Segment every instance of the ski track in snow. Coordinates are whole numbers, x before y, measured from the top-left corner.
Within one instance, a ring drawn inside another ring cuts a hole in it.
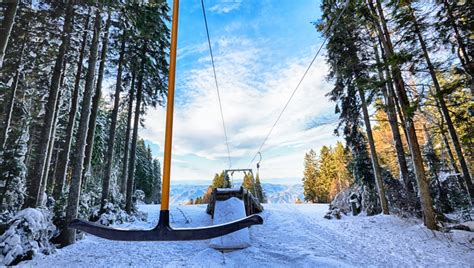
[[[110,241],[89,235],[73,245],[59,250],[54,254],[47,256],[38,256],[19,265],[27,267],[118,267],[122,266],[171,267],[183,266],[188,267],[356,267],[422,267],[426,266],[447,267],[474,267],[474,249],[469,240],[474,238],[471,232],[457,231],[450,233],[431,232],[418,221],[401,219],[395,216],[378,215],[371,217],[362,217],[345,216],[340,220],[327,220],[323,218],[328,206],[319,204],[265,204],[265,211],[261,214],[264,219],[264,224],[250,228],[252,246],[246,249],[223,253],[209,247],[209,240],[177,242],[124,242]],[[205,211],[205,205],[171,207],[171,217],[172,225],[178,227],[193,227],[210,225],[212,221]],[[159,205],[143,205],[140,209],[147,212],[149,221],[124,224],[121,228],[153,228],[157,222],[159,213]]]

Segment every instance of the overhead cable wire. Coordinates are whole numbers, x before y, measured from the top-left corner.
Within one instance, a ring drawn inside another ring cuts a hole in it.
[[[215,83],[218,99],[221,117],[223,129],[224,131],[225,140],[227,148],[229,165],[229,170],[232,166],[232,162],[231,159],[229,146],[227,132],[224,118],[222,105],[219,88],[214,60],[212,48],[209,31],[206,13],[205,9],[204,0],[201,0],[202,11],[205,24],[205,26],[207,37],[212,66],[214,77]]]
[[[276,120],[265,137],[263,141],[255,154],[249,164],[249,168],[250,167],[258,155],[261,151],[266,142],[281,118],[283,114],[287,108],[292,99],[298,90],[304,79],[308,73],[319,54],[327,41],[328,37],[326,36],[309,64],[295,88],[292,92],[289,98],[278,116]],[[335,20],[332,21],[326,30],[329,31],[332,27],[332,26],[338,22],[342,15],[345,11],[349,4],[350,0],[347,0],[343,9]]]

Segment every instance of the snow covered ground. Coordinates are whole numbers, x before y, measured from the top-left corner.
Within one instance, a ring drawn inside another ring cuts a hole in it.
[[[474,239],[473,232],[457,231],[450,233],[432,232],[423,227],[418,221],[401,219],[394,216],[355,217],[345,216],[340,220],[327,220],[323,218],[328,206],[317,204],[267,204],[263,213],[264,224],[250,228],[252,247],[227,253],[223,253],[209,247],[209,241],[169,242],[115,242],[94,237],[89,235],[84,239],[49,256],[39,256],[30,261],[20,263],[24,266],[47,267],[115,267],[120,266],[163,267],[189,266],[196,267],[283,267],[313,267],[317,266],[330,267],[365,267],[369,266],[398,267],[430,266],[459,267],[474,267],[474,245],[469,241]],[[171,211],[172,226],[187,227],[209,225],[212,221],[206,213],[204,205],[174,207]],[[157,205],[145,205],[140,208],[149,214],[149,221],[125,225],[120,227],[143,228],[150,228],[156,224],[159,210]]]

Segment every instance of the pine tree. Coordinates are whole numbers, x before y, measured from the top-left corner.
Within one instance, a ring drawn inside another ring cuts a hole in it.
[[[3,18],[0,22],[2,26],[0,29],[0,69],[2,69],[5,52],[7,46],[11,31],[12,30],[18,5],[18,0],[10,0],[8,1],[3,1],[2,5],[3,4],[1,12]]]
[[[360,131],[356,130],[350,137],[349,140],[346,136],[346,141],[350,140],[347,145],[351,152],[352,158],[348,165],[350,170],[353,175],[355,182],[365,185],[371,188],[373,187],[375,182],[374,179],[373,170],[371,167],[369,156],[367,149],[367,142],[365,137]]]
[[[131,70],[137,74],[137,82],[135,112],[134,124],[130,152],[130,158],[128,170],[126,197],[126,211],[130,214],[132,207],[132,190],[134,175],[136,147],[140,118],[140,114],[145,111],[148,105],[155,107],[158,104],[162,105],[166,92],[167,82],[164,77],[167,77],[168,69],[168,64],[166,60],[166,50],[169,46],[169,31],[165,23],[169,18],[166,14],[168,10],[166,3],[161,3],[149,2],[147,5],[141,5],[133,4],[128,7],[130,14],[133,18],[132,24],[136,32],[131,50],[126,56],[130,58]]]
[[[130,138],[131,131],[131,127],[133,111],[134,96],[135,84],[135,74],[136,73],[132,72],[131,84],[128,98],[127,121],[127,126],[125,132],[125,137],[124,150],[122,164],[122,173],[120,186],[121,193],[125,195],[126,193],[128,175],[129,161]]]
[[[28,131],[27,122],[29,114],[28,114],[26,105],[21,103],[16,103],[12,116],[17,123],[13,128],[5,150],[1,152],[0,163],[0,219],[0,223],[7,223],[22,206],[26,195],[25,182],[26,184],[26,174],[27,168],[25,164],[25,159],[27,151]]]
[[[74,14],[74,5],[70,2],[66,5],[65,16],[65,20],[61,40],[61,44],[58,52],[53,71],[48,99],[46,106],[46,112],[40,138],[38,145],[39,146],[37,155],[38,155],[32,170],[29,174],[30,178],[30,183],[28,191],[28,195],[29,197],[25,203],[26,206],[34,207],[42,205],[43,193],[41,190],[41,185],[44,178],[44,173],[45,165],[47,165],[46,160],[48,153],[48,147],[51,136],[54,136],[53,127],[54,129],[54,117],[58,99],[59,87],[62,74],[62,69],[69,44]]]
[[[362,90],[359,88],[358,90],[359,96],[361,100],[364,122],[369,143],[369,146],[371,154],[370,156],[372,161],[373,170],[374,170],[376,184],[380,202],[381,204],[383,214],[389,214],[388,203],[385,193],[380,165],[379,164],[378,156],[376,150],[369,117],[367,106],[365,98],[366,98]]]
[[[73,91],[71,100],[70,101],[70,105],[67,124],[65,132],[66,136],[62,142],[60,152],[57,161],[53,197],[57,200],[59,200],[62,194],[67,172],[67,168],[70,161],[72,141],[74,133],[74,126],[76,122],[76,118],[79,102],[80,84],[85,53],[88,36],[89,20],[90,16],[86,16],[79,53],[77,62],[77,66]],[[90,10],[87,14],[90,15]]]
[[[352,183],[353,179],[349,171],[349,163],[351,158],[349,154],[345,149],[341,142],[337,142],[335,147],[333,148],[332,159],[334,163],[334,174],[335,178],[332,183],[331,189],[335,189],[330,194],[331,199],[333,199],[337,193],[338,193],[349,187]]]
[[[20,68],[22,65],[23,58],[26,45],[26,41],[24,39],[22,44],[19,57],[17,61],[15,74],[14,79],[11,85],[10,90],[11,92],[9,98],[7,110],[5,112],[5,118],[3,124],[3,128],[0,134],[0,152],[4,150],[6,142],[8,138],[8,134],[10,130],[12,115],[15,104],[16,97],[18,88],[18,84],[20,79]]]
[[[213,189],[218,188],[229,188],[231,187],[229,177],[227,177],[223,170],[220,174],[216,173],[213,179],[211,186]]]
[[[72,167],[72,172],[66,214],[66,220],[67,224],[77,217],[81,189],[83,165],[85,154],[86,141],[93,93],[93,87],[98,50],[99,38],[101,26],[101,12],[99,8],[95,13],[94,28],[90,51],[88,67],[82,105],[78,130],[76,138],[76,144],[75,161]],[[75,230],[70,229],[66,227],[62,234],[61,244],[64,246],[72,244],[75,242],[76,234]]]
[[[158,204],[162,203],[161,202],[161,166],[158,160],[154,158],[153,163],[153,169],[152,174],[153,180],[153,184],[152,186],[153,188],[151,196],[151,203]]]
[[[362,110],[362,116],[366,129],[369,147],[371,152],[370,156],[375,177],[375,182],[384,214],[388,214],[388,205],[385,194],[381,172],[372,134],[367,107],[367,102],[365,94],[365,89],[373,87],[373,82],[368,72],[370,64],[367,60],[370,53],[363,45],[363,41],[368,35],[360,19],[351,15],[358,10],[354,4],[348,3],[346,14],[340,16],[340,20],[333,24],[329,22],[325,24],[331,24],[331,28],[324,33],[328,38],[327,48],[328,50],[328,61],[331,67],[331,71],[329,77],[335,79],[335,88],[330,92],[331,100],[341,103],[341,124],[345,124],[345,129],[344,133],[348,139],[348,144],[351,144],[351,132],[357,132],[359,123],[358,119],[360,116],[359,108]],[[329,3],[323,6],[325,13],[324,17],[328,20],[334,19],[340,15],[341,10],[332,10],[333,6]],[[357,127],[355,131],[353,127]]]
[[[264,203],[266,202],[265,194],[264,193],[259,176],[259,173],[257,173],[255,180],[255,188],[256,196],[259,201],[259,202]]]
[[[322,146],[319,157],[317,173],[315,186],[316,196],[319,203],[330,203],[330,189],[331,183],[335,178],[335,168],[331,148],[326,146]]]
[[[460,1],[438,0],[436,2],[439,8],[436,14],[437,20],[434,21],[435,28],[439,34],[437,38],[441,39],[443,44],[449,44],[454,52],[455,50],[460,62],[462,70],[467,74],[466,84],[471,89],[471,95],[474,95],[474,68],[472,52],[472,40],[470,36],[474,27],[474,8],[472,3],[468,1]]]
[[[159,187],[160,189],[160,182],[161,178],[159,170],[157,175],[154,168],[159,168],[159,165],[155,167],[154,161],[152,156],[150,147],[147,147],[143,139],[140,139],[137,144],[136,162],[135,173],[135,188],[143,191],[145,195],[145,203],[151,203],[157,199],[153,200],[153,194],[158,195],[159,193],[156,188]]]
[[[376,44],[374,47],[375,62],[377,71],[378,78],[382,83],[380,87],[385,103],[384,108],[388,118],[388,122],[391,130],[397,157],[397,162],[399,169],[399,174],[404,184],[405,189],[409,198],[414,200],[414,189],[410,179],[407,161],[405,156],[405,152],[399,127],[396,108],[396,102],[393,84],[390,78],[385,76],[381,60],[380,59],[378,46]]]
[[[213,189],[210,185],[204,194],[201,201],[201,204],[206,204],[210,203],[211,198],[213,191]]]
[[[228,174],[223,172],[222,171],[222,176],[224,176],[224,187],[222,188],[230,188],[232,187],[232,183]]]
[[[318,202],[316,189],[317,179],[318,173],[317,175],[318,166],[317,159],[315,151],[311,149],[308,153],[305,154],[304,163],[304,175],[302,181],[303,181],[304,197],[305,201],[314,203]]]
[[[115,89],[114,98],[114,103],[112,112],[111,117],[111,122],[108,135],[107,152],[105,158],[106,161],[104,175],[102,179],[103,182],[102,185],[101,206],[102,212],[106,203],[109,198],[110,184],[110,179],[112,171],[112,166],[114,151],[115,140],[120,100],[120,94],[122,90],[122,79],[124,63],[125,45],[126,47],[125,33],[123,33],[121,37],[120,53],[118,61],[118,68],[117,72]]]
[[[138,76],[137,90],[135,111],[133,131],[131,143],[130,154],[130,158],[127,177],[126,194],[126,204],[125,208],[126,212],[130,214],[132,211],[132,199],[133,189],[135,170],[135,166],[137,145],[138,135],[138,130],[140,118],[141,107],[140,107],[142,99],[143,85],[143,74],[140,72]],[[142,55],[142,65],[144,62],[144,55]]]
[[[441,210],[446,213],[452,212],[452,209],[449,203],[448,197],[439,180],[439,173],[441,161],[438,157],[434,149],[432,138],[425,125],[424,130],[426,137],[426,141],[423,148],[423,154],[425,158],[428,165],[429,173],[431,176],[431,180],[435,182],[438,190],[440,205],[441,203]]]
[[[102,46],[100,56],[100,60],[98,72],[98,76],[96,82],[96,87],[92,103],[91,113],[89,123],[86,146],[83,175],[84,183],[88,176],[85,174],[88,174],[90,168],[92,156],[94,145],[94,139],[95,131],[97,116],[99,108],[99,104],[102,97],[102,83],[104,75],[105,69],[106,61],[109,39],[109,33],[111,22],[111,14],[109,9],[104,31],[104,34],[102,40]]]
[[[253,196],[258,196],[256,195],[255,180],[252,173],[245,173],[244,178],[242,184],[243,187],[253,194]]]
[[[424,168],[423,161],[417,135],[414,127],[413,116],[414,110],[409,101],[399,66],[395,60],[388,61],[388,59],[395,59],[395,54],[389,31],[387,25],[381,1],[377,0],[375,6],[371,1],[367,2],[370,9],[370,14],[368,20],[370,20],[375,28],[379,39],[383,46],[383,50],[386,57],[383,58],[384,63],[390,65],[398,100],[404,120],[404,125],[406,132],[415,172],[421,204],[423,212],[425,225],[430,229],[437,230],[435,215]]]
[[[402,29],[405,28],[406,32],[413,34],[414,40],[417,40],[421,48],[422,56],[426,63],[435,91],[435,97],[438,98],[438,102],[443,116],[444,116],[446,125],[451,138],[452,143],[459,161],[465,182],[469,191],[471,198],[474,198],[474,190],[468,166],[463,153],[456,130],[455,129],[446,103],[443,94],[437,75],[434,64],[425,40],[427,38],[423,34],[428,26],[425,20],[419,18],[415,13],[416,12],[413,7],[411,1],[406,1],[397,5],[395,10],[396,12],[396,17],[398,24]]]
[[[31,8],[31,3],[25,2],[18,2],[15,23],[12,28],[8,43],[14,44],[7,47],[3,60],[3,65],[0,71],[0,117],[2,121],[2,130],[0,134],[0,161],[9,167],[0,177],[0,195],[3,190],[11,197],[7,203],[14,204],[15,208],[11,212],[18,209],[18,205],[28,206],[23,201],[27,195],[24,191],[24,185],[31,185],[26,172],[22,172],[23,167],[31,168],[31,164],[37,156],[32,145],[37,143],[37,130],[35,126],[44,122],[42,113],[40,117],[39,111],[44,111],[44,97],[47,96],[51,74],[51,70],[54,64],[50,57],[57,53],[57,47],[45,42],[46,38],[42,31],[50,32],[49,38],[58,44],[62,43],[57,33],[61,33],[62,25],[53,22],[48,14],[52,12],[52,7],[41,4],[37,5],[35,9]],[[14,191],[10,193],[9,187],[15,187]],[[2,188],[2,184],[8,188]],[[43,98],[41,103],[39,97]],[[63,8],[60,13],[62,16]]]

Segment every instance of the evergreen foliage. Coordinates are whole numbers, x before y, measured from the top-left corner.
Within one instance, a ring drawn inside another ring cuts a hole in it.
[[[161,198],[160,199],[161,183],[161,174],[160,167],[159,163],[157,159],[153,159],[150,147],[145,145],[144,139],[140,139],[137,144],[137,148],[135,174],[135,188],[143,191],[144,195],[143,200],[144,198],[145,203],[159,203]]]
[[[243,187],[249,191],[255,196],[257,196],[256,191],[256,184],[255,179],[252,173],[248,173],[246,172],[243,179],[242,186]]]
[[[317,191],[316,191],[318,165],[316,153],[312,148],[308,153],[305,154],[304,163],[304,175],[302,181],[303,181],[304,195],[304,199],[309,202],[316,203],[318,200]]]
[[[256,196],[260,203],[265,203],[267,202],[266,198],[265,193],[263,190],[260,179],[259,173],[257,173],[255,180],[255,188]]]
[[[121,104],[136,101],[132,94],[139,86],[143,89],[138,112],[141,116],[151,106],[165,104],[168,72],[167,51],[169,46],[168,7],[163,1],[150,1],[143,3],[132,1],[93,2],[89,3],[38,1],[18,1],[11,29],[11,35],[1,37],[2,53],[0,83],[0,119],[2,130],[0,134],[0,193],[1,223],[7,222],[23,207],[42,207],[54,210],[54,222],[63,234],[55,241],[65,245],[74,242],[74,237],[67,229],[68,221],[76,217],[91,219],[113,219],[116,212],[118,219],[124,204],[124,194],[120,172],[124,159],[135,159],[135,155],[129,156],[124,147],[126,139],[125,130],[133,119],[127,116],[129,109]],[[151,156],[150,148],[140,141],[136,163],[137,179],[133,186],[144,191],[146,202],[160,203],[161,194],[161,176],[160,163]],[[100,82],[102,77],[114,77],[118,77],[117,105],[110,107],[108,96],[100,96],[104,86]],[[122,74],[115,74],[118,65],[122,65]],[[4,37],[8,40],[4,55],[3,51]],[[117,136],[111,135],[116,129]],[[135,72],[136,81],[132,83]]]
[[[231,188],[231,184],[228,175],[227,177],[223,170],[220,174],[216,173],[212,181],[212,183],[210,187],[213,189],[218,188]]]
[[[315,203],[329,203],[340,192],[348,188],[352,183],[353,179],[351,175],[348,171],[349,162],[351,157],[349,153],[344,148],[342,143],[338,142],[334,148],[323,146],[318,158],[314,150],[310,150],[305,156],[305,168],[303,180],[304,195],[305,201]]]
[[[472,60],[469,52],[470,42],[467,37],[474,20],[466,15],[472,13],[472,4],[442,0],[431,3],[424,1],[350,1],[326,0],[322,2],[323,19],[316,24],[317,29],[327,38],[327,61],[330,67],[329,79],[336,85],[327,96],[336,103],[336,111],[340,119],[336,134],[342,134],[351,153],[348,168],[356,183],[365,184],[369,189],[378,186],[380,199],[385,183],[391,192],[395,187],[391,177],[400,178],[404,185],[403,202],[394,199],[393,191],[388,198],[399,204],[412,204],[417,190],[425,225],[432,229],[437,229],[432,195],[439,211],[450,212],[448,188],[439,182],[440,170],[445,168],[454,173],[463,173],[459,178],[459,185],[465,185],[472,197],[472,166],[471,147],[463,137],[472,133],[472,124],[464,124],[470,120],[462,115],[470,109],[462,97],[452,102],[454,96],[472,95]],[[375,127],[369,126],[374,119],[368,112],[375,99],[376,121]],[[463,126],[456,125],[456,118],[462,118]],[[421,130],[423,125],[427,126],[425,139]],[[361,118],[364,118],[365,134],[361,127]],[[419,144],[425,143],[423,153]],[[428,187],[427,181],[432,181],[432,188]],[[384,177],[383,184],[377,177]],[[461,12],[461,7],[467,10]]]

